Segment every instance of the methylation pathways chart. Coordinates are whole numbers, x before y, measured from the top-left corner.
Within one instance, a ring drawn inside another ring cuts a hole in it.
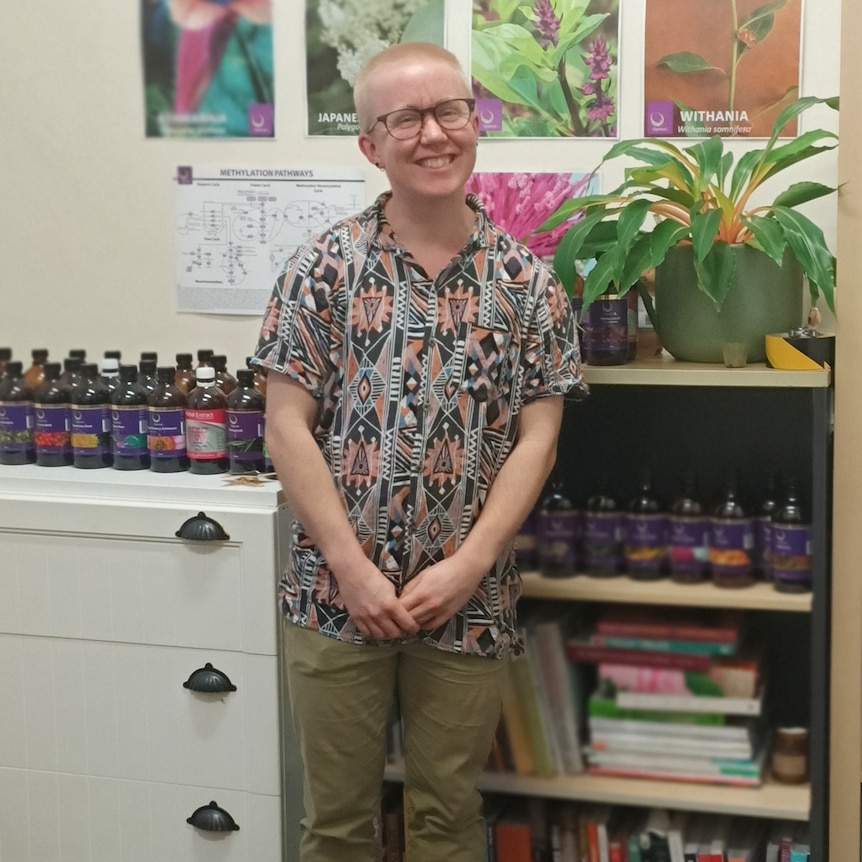
[[[175,179],[175,228],[174,233],[177,310],[184,312],[253,315],[262,315],[276,279],[290,255],[306,240],[319,234],[335,221],[359,212],[365,205],[365,181],[360,169],[178,167]]]

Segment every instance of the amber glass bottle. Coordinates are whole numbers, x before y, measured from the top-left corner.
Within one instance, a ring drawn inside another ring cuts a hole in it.
[[[119,384],[111,394],[111,428],[113,451],[113,468],[119,470],[142,470],[149,468],[150,460],[147,445],[147,424],[148,416],[147,393],[137,380],[138,366],[125,364],[120,366]]]
[[[224,355],[217,354],[212,356],[211,361],[216,373],[215,381],[217,387],[221,389],[226,396],[230,395],[236,387],[237,383],[237,378],[227,370],[227,357]]]
[[[263,443],[264,407],[264,398],[253,386],[253,372],[248,369],[240,369],[237,373],[237,386],[227,397],[227,440],[230,470],[231,474],[252,474],[264,471]]]
[[[164,473],[182,472],[190,469],[186,446],[186,417],[187,395],[175,384],[175,369],[170,366],[159,366],[157,370],[158,387],[148,395],[147,434],[147,445],[150,456],[150,471]]]
[[[31,352],[32,360],[32,364],[24,373],[24,379],[29,386],[34,389],[40,385],[44,379],[44,365],[47,361],[49,352],[47,349],[33,349]]]
[[[110,435],[110,393],[100,377],[98,366],[94,363],[84,363],[81,367],[81,379],[77,386],[72,389],[70,397],[70,429],[73,454],[73,463],[75,467],[86,469],[110,467],[112,463]]]
[[[24,376],[22,363],[17,361],[8,361],[0,390],[0,464],[11,465],[29,464],[35,462],[35,451],[33,443],[33,389]]]
[[[195,379],[193,365],[193,355],[190,353],[176,353],[175,385],[187,396],[195,385]]]
[[[59,363],[45,363],[45,381],[34,391],[34,442],[37,465],[50,467],[71,465],[73,461],[70,437],[70,388],[63,382]]]

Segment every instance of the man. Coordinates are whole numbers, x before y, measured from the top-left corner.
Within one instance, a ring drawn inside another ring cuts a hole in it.
[[[512,553],[513,536],[537,499],[554,462],[564,393],[581,386],[579,358],[568,303],[554,275],[524,248],[489,222],[477,200],[465,198],[464,185],[474,167],[479,127],[468,85],[454,55],[429,43],[407,43],[390,47],[372,59],[356,80],[355,99],[361,130],[358,147],[370,162],[386,172],[391,188],[365,212],[341,222],[297,252],[276,284],[254,361],[268,368],[267,441],[279,477],[298,523],[291,565],[282,583],[288,689],[305,771],[302,852],[303,862],[373,862],[376,858],[374,830],[385,760],[386,720],[396,695],[402,719],[408,859],[414,862],[481,862],[486,839],[476,781],[489,752],[499,717],[507,655],[519,649],[514,607],[521,588]]]

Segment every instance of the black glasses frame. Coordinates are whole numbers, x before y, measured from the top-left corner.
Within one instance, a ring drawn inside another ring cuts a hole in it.
[[[399,140],[408,140],[419,135],[424,125],[426,115],[432,115],[443,130],[453,131],[463,128],[468,124],[475,108],[475,98],[454,98],[444,100],[428,108],[415,108],[411,106],[399,108],[376,117],[375,122],[368,128],[369,133],[379,122],[383,124],[388,134]],[[419,122],[415,133],[402,137],[394,134],[388,123],[388,118],[395,114],[402,113],[406,111],[413,112],[418,115]],[[469,110],[462,125],[455,126],[447,126],[442,123],[437,113],[439,109],[453,103],[465,103]]]

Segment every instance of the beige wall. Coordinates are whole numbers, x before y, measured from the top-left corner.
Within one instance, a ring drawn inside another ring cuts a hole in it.
[[[860,783],[862,723],[862,532],[859,525],[862,502],[862,401],[860,397],[859,370],[862,366],[862,295],[855,284],[862,267],[862,109],[856,95],[862,70],[862,60],[855,39],[845,37],[841,55],[842,105],[840,127],[839,181],[845,186],[839,198],[837,249],[839,261],[839,292],[836,348],[833,555],[833,607],[831,749],[831,808],[830,843],[834,860],[859,859],[860,831]],[[842,33],[862,34],[862,6],[858,0],[844,0],[842,7]]]
[[[2,194],[0,200],[0,343],[26,359],[33,347],[47,346],[58,361],[73,347],[86,347],[92,357],[114,347],[133,358],[147,348],[171,358],[177,351],[209,347],[227,354],[231,364],[240,364],[256,342],[257,318],[179,314],[174,310],[172,177],[178,164],[237,166],[364,166],[353,139],[305,139],[303,109],[304,70],[302,0],[274,0],[278,140],[189,142],[144,139],[137,1],[99,0],[73,4],[63,0],[5,4],[0,31],[0,78]],[[479,169],[520,170],[534,166],[544,170],[592,170],[605,148],[601,141],[486,141],[480,146]],[[810,0],[804,28],[804,93],[830,96],[838,91],[839,0]],[[622,40],[625,49],[621,95],[622,137],[640,136],[643,0],[625,0]],[[450,46],[466,61],[470,4],[463,0],[448,0]],[[823,202],[817,217],[834,236],[834,202]],[[369,198],[381,190],[383,178],[372,169],[366,171]],[[826,182],[834,180],[834,164],[826,159],[817,167]],[[607,188],[620,177],[606,176]],[[812,115],[805,124],[822,122]]]

